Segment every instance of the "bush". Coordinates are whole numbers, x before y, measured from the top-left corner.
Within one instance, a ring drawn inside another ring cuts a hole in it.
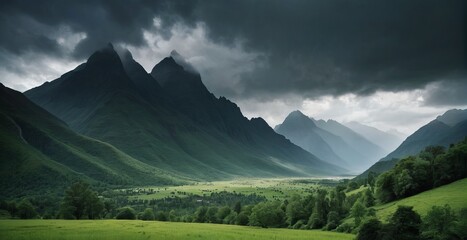
[[[380,233],[382,226],[381,222],[378,220],[374,218],[372,218],[362,224],[357,236],[357,240],[375,240],[380,239]]]
[[[116,217],[116,219],[125,219],[132,220],[136,219],[136,215],[134,209],[130,207],[123,207],[125,208],[121,208]]]
[[[452,230],[452,226],[454,226],[456,222],[456,217],[451,209],[447,204],[443,207],[437,206],[433,206],[427,214],[423,220],[423,236],[428,239],[438,239],[436,240],[452,239],[454,234]]]
[[[151,220],[155,220],[155,215],[152,208],[146,208],[142,214],[141,215],[140,219],[143,220],[147,221]]]
[[[337,233],[338,232],[347,233],[351,233],[353,229],[354,228],[352,224],[348,223],[344,223],[340,225],[336,228]]]
[[[167,214],[163,211],[157,211],[155,215],[155,220],[160,221],[167,221],[168,219],[168,218]]]
[[[249,221],[249,218],[247,214],[244,213],[246,212],[240,212],[237,217],[235,223],[236,225],[240,225],[244,226],[248,225]]]
[[[32,204],[27,200],[22,200],[18,206],[17,209],[17,215],[22,219],[31,219],[36,217],[37,215],[37,213],[34,208]]]

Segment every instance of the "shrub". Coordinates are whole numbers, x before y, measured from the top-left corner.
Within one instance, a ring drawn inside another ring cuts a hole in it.
[[[116,217],[116,219],[125,219],[132,220],[136,219],[136,215],[134,209],[130,207],[123,207],[125,208],[121,208]]]

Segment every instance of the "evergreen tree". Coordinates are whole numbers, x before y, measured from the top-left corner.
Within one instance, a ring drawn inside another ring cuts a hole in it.
[[[351,216],[354,217],[355,225],[357,228],[361,223],[366,214],[366,210],[367,211],[364,205],[361,201],[362,200],[357,200],[353,206],[352,207],[351,212]]]

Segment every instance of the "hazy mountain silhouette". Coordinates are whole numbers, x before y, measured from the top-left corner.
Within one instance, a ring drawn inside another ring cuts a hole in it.
[[[386,154],[392,151],[400,145],[405,138],[402,138],[396,135],[391,134],[387,132],[382,131],[376,128],[369,126],[353,121],[344,124],[344,125],[363,136],[371,142],[375,144],[384,149]]]
[[[282,124],[279,125],[275,128],[277,132],[282,134],[298,145],[323,159],[347,168],[357,172],[366,169],[384,154],[384,150],[369,141],[362,136],[341,124],[335,121],[331,120],[326,121],[322,120],[315,120],[304,115],[300,111],[296,111],[289,114]]]

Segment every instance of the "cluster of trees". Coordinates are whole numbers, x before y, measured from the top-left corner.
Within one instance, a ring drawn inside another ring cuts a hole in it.
[[[432,208],[423,219],[410,206],[399,206],[395,213],[391,217],[388,223],[384,224],[376,218],[370,218],[363,223],[358,231],[357,240],[426,240],[430,239],[439,240],[459,240],[467,238],[467,209],[463,209],[457,216],[447,204],[444,207],[434,206]]]
[[[23,199],[18,203],[14,201],[3,201],[5,200],[0,201],[0,209],[6,211],[10,216],[11,217],[15,217],[23,219],[30,219],[35,218],[39,215],[38,214],[35,209],[35,208],[28,199]]]
[[[430,189],[444,185],[463,178],[467,177],[467,139],[455,145],[451,145],[447,152],[442,146],[430,146],[416,156],[411,156],[401,160],[397,164],[394,168],[382,174],[377,178],[376,185],[376,197],[382,203],[384,203],[411,196]]]

